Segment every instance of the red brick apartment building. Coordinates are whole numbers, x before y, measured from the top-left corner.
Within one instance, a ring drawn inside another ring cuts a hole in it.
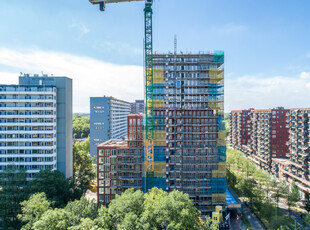
[[[250,138],[248,127],[248,122],[250,119],[250,114],[251,110],[247,110],[235,110],[231,111],[230,122],[231,133],[230,138],[230,142],[233,148],[234,148],[241,151],[243,145],[247,145]]]
[[[289,151],[287,155],[288,159],[281,159],[273,158],[272,169],[274,173],[279,175],[279,180],[284,180],[291,183],[295,180],[295,183],[303,194],[310,193],[309,166],[309,160],[310,128],[310,107],[305,109],[290,109],[287,118],[287,127],[289,130],[289,140],[287,144],[289,148]]]
[[[231,111],[232,123],[237,125],[231,125],[231,146],[244,152],[252,161],[265,170],[270,171],[271,169],[272,158],[282,158],[287,156],[288,150],[286,143],[288,140],[288,129],[286,126],[286,122],[288,110],[281,107],[274,109],[263,109],[259,110],[253,109],[249,110],[235,111]],[[244,126],[247,126],[248,132],[244,131]]]
[[[128,116],[127,140],[123,140],[119,139],[106,141],[97,147],[97,196],[98,204],[103,205],[108,205],[115,196],[116,194],[120,194],[129,188],[132,188],[142,190],[142,156],[143,142],[142,119],[142,115],[138,114],[132,114]]]

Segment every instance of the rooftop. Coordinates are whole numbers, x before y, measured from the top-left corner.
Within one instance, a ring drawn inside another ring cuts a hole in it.
[[[125,147],[127,146],[127,142],[126,140],[118,139],[111,139],[107,141],[98,145],[98,147],[108,146],[112,146],[110,147],[114,146]]]

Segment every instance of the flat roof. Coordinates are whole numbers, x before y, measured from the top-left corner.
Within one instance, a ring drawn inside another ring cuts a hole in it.
[[[106,146],[104,147],[109,146],[127,146],[127,142],[126,140],[118,139],[111,139],[107,141],[98,145],[99,148],[99,146],[101,147]]]
[[[232,194],[228,189],[227,187],[226,190],[226,208],[241,208],[241,205]]]

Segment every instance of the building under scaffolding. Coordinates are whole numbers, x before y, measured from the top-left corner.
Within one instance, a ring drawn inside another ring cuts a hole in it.
[[[225,205],[226,199],[226,151],[224,117],[224,52],[218,51],[212,53],[184,54],[155,54],[153,58],[154,64],[153,105],[155,117],[154,150],[154,186],[162,188],[168,191],[179,190],[188,194],[202,214],[207,214],[214,210],[216,205]]]

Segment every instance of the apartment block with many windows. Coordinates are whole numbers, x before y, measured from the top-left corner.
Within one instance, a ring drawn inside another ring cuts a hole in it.
[[[248,109],[250,110],[235,110],[231,111],[230,116],[230,127],[231,133],[229,138],[231,146],[236,149],[238,150],[242,150],[244,146],[246,146],[250,140],[250,136],[249,132],[248,125],[250,118],[250,111],[252,110]]]
[[[249,157],[258,165],[265,170],[270,171],[271,167],[272,158],[286,157],[288,150],[286,143],[288,140],[288,130],[286,126],[286,117],[289,110],[279,107],[280,108],[271,109],[251,110],[250,114],[251,118],[249,124],[249,130],[251,138],[248,145],[250,152]]]
[[[156,75],[155,79],[157,84],[164,83],[164,98],[160,97],[160,88],[157,89],[158,100],[156,102],[157,107],[161,107],[164,112],[165,129],[161,132],[166,133],[165,156],[166,169],[160,170],[161,161],[155,163],[159,168],[154,172],[160,176],[162,172],[166,172],[166,190],[169,191],[176,189],[187,193],[194,202],[197,208],[204,214],[209,213],[215,209],[215,205],[225,205],[226,199],[226,155],[225,128],[223,122],[224,116],[223,99],[224,89],[224,71],[223,67],[224,59],[224,53],[220,51],[213,53],[181,54],[154,54],[154,69],[156,69]],[[159,114],[161,109],[157,109]],[[157,155],[155,151],[155,160]],[[164,81],[160,82],[163,77]]]
[[[130,114],[127,119],[128,126],[127,131],[127,140],[116,139],[112,139],[100,144],[97,148],[97,180],[98,190],[97,194],[98,198],[98,203],[102,205],[108,205],[115,195],[123,193],[126,189],[131,188],[138,190],[142,190],[142,156],[143,142],[142,119],[142,115],[138,114]]]
[[[296,182],[295,183],[299,189],[303,194],[310,193],[309,166],[309,146],[310,140],[309,136],[310,130],[310,108],[304,109],[290,109],[287,118],[287,127],[289,130],[289,141],[287,142],[288,150],[287,159],[279,159],[273,158],[273,172],[278,175],[280,180],[284,180],[290,183]]]
[[[127,134],[127,117],[130,112],[130,103],[128,102],[111,97],[91,97],[90,100],[90,152],[93,157],[97,157],[97,146],[102,143],[111,139],[119,139],[124,138]]]
[[[45,169],[60,170],[67,177],[72,176],[72,80],[65,77],[54,77],[25,74],[19,78],[19,85],[0,85],[0,170],[5,170],[10,163],[18,166],[18,167],[26,169],[28,179],[32,178],[33,174]]]

